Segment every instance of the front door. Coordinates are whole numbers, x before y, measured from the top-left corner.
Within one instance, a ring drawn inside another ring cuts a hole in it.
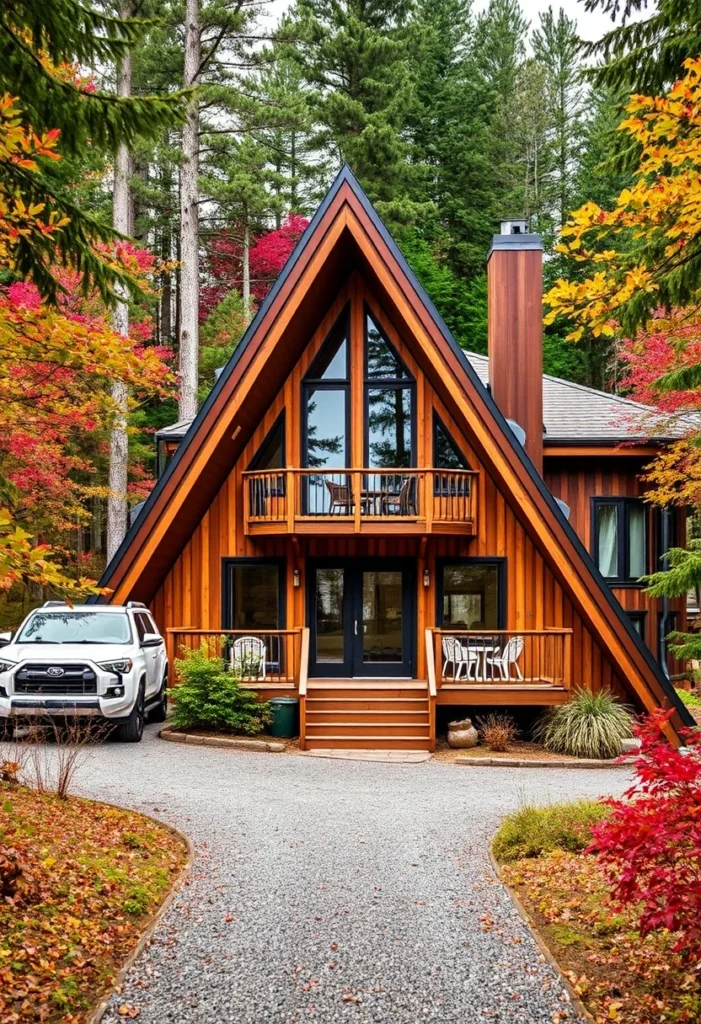
[[[328,559],[311,562],[309,568],[309,619],[311,632],[310,675],[319,677],[357,677],[361,678],[412,677],[416,608],[415,574],[410,564],[389,559],[357,560],[349,561]]]

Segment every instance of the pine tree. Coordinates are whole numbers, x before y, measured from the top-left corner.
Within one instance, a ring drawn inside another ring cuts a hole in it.
[[[579,42],[576,22],[568,18],[561,7],[556,18],[551,7],[540,15],[540,26],[532,35],[532,46],[535,60],[546,69],[549,110],[552,127],[555,166],[557,178],[557,222],[560,226],[565,223],[572,208],[574,179],[581,150],[581,137],[585,92],[583,84]]]
[[[0,92],[18,96],[26,120],[38,131],[60,130],[62,155],[78,158],[85,146],[116,151],[121,142],[132,147],[139,138],[151,137],[182,115],[182,96],[125,98],[97,88],[67,73],[66,68],[74,64],[84,67],[119,61],[144,31],[143,22],[104,15],[80,0],[18,0],[0,7]],[[31,175],[16,163],[0,164],[0,188],[7,193],[20,192],[29,203],[44,204],[45,215],[67,220],[60,233],[42,239],[19,239],[14,253],[16,274],[32,279],[44,296],[55,301],[58,289],[50,264],[70,265],[79,271],[86,290],[97,285],[104,298],[109,298],[115,282],[129,283],[129,278],[104,259],[95,248],[95,242],[109,242],[115,237],[108,223],[86,213],[62,190],[60,180],[48,171],[41,176]]]
[[[409,147],[402,136],[406,110],[410,101],[408,61],[413,40],[407,22],[411,0],[297,0],[292,15],[297,44],[295,51],[303,79],[314,90],[313,103],[318,145],[321,150],[330,154],[336,164],[347,162],[382,215],[393,227],[416,219],[420,207],[412,198],[411,167],[407,159]]]

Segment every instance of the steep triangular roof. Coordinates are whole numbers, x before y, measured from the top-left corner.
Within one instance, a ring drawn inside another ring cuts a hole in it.
[[[402,324],[422,348],[439,378],[452,380],[453,414],[466,423],[486,465],[496,474],[523,525],[538,546],[585,621],[648,710],[668,702],[677,709],[676,728],[692,721],[613,595],[465,355],[429,299],[348,167],[343,167],[324,200],[215,385],[162,478],[158,482],[101,580],[118,604],[130,598],[150,600],[216,494],[270,400],[272,378],[283,380],[299,356],[299,338],[304,345],[319,321],[320,311],[348,276],[348,266],[358,265],[392,319]]]

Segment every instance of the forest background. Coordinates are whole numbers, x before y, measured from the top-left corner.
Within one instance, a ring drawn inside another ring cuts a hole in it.
[[[51,72],[82,94],[152,104],[152,125],[72,136],[67,123],[54,132],[40,103],[23,105],[25,80],[4,76],[0,91],[18,97],[2,116],[4,131],[49,132],[35,156],[39,171],[79,224],[79,210],[95,228],[87,247],[99,245],[119,272],[103,281],[85,260],[47,256],[43,277],[10,246],[0,252],[0,301],[11,324],[45,313],[124,344],[119,363],[72,372],[62,407],[44,391],[46,360],[33,367],[31,402],[10,371],[17,353],[6,345],[0,401],[20,411],[0,441],[1,532],[30,548],[42,543],[56,553],[69,579],[97,577],[126,530],[128,509],[146,497],[155,476],[154,431],[179,419],[191,418],[280,270],[339,167],[348,162],[460,344],[468,351],[486,352],[486,253],[502,219],[524,218],[544,238],[546,286],[586,281],[595,259],[573,260],[561,234],[573,211],[587,203],[610,208],[635,180],[637,148],[621,144],[619,126],[642,66],[616,68],[616,55],[581,45],[577,30],[578,3],[543,10],[530,22],[516,0],[490,0],[476,13],[468,0],[271,0],[94,0],[93,5],[57,0],[55,11],[70,14],[73,6],[96,13],[93,43],[71,38],[70,16],[30,37],[43,4],[22,0],[13,33]],[[577,311],[561,306],[545,329],[544,372],[606,390],[635,391],[625,330],[584,329],[572,340]],[[9,624],[53,581],[18,570],[6,572],[0,593],[0,617]],[[669,86],[688,53],[677,53],[653,85]],[[613,3],[586,0],[610,18]],[[63,45],[51,54],[51,33],[61,30]],[[94,40],[105,36],[120,43],[101,49]],[[593,77],[584,71],[597,66],[606,70]]]

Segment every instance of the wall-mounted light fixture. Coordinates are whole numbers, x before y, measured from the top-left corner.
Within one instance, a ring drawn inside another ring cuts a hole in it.
[[[423,583],[424,587],[430,587],[430,573],[428,568],[423,569]]]
[[[300,586],[300,571],[298,567],[293,570],[293,586],[297,588]]]

